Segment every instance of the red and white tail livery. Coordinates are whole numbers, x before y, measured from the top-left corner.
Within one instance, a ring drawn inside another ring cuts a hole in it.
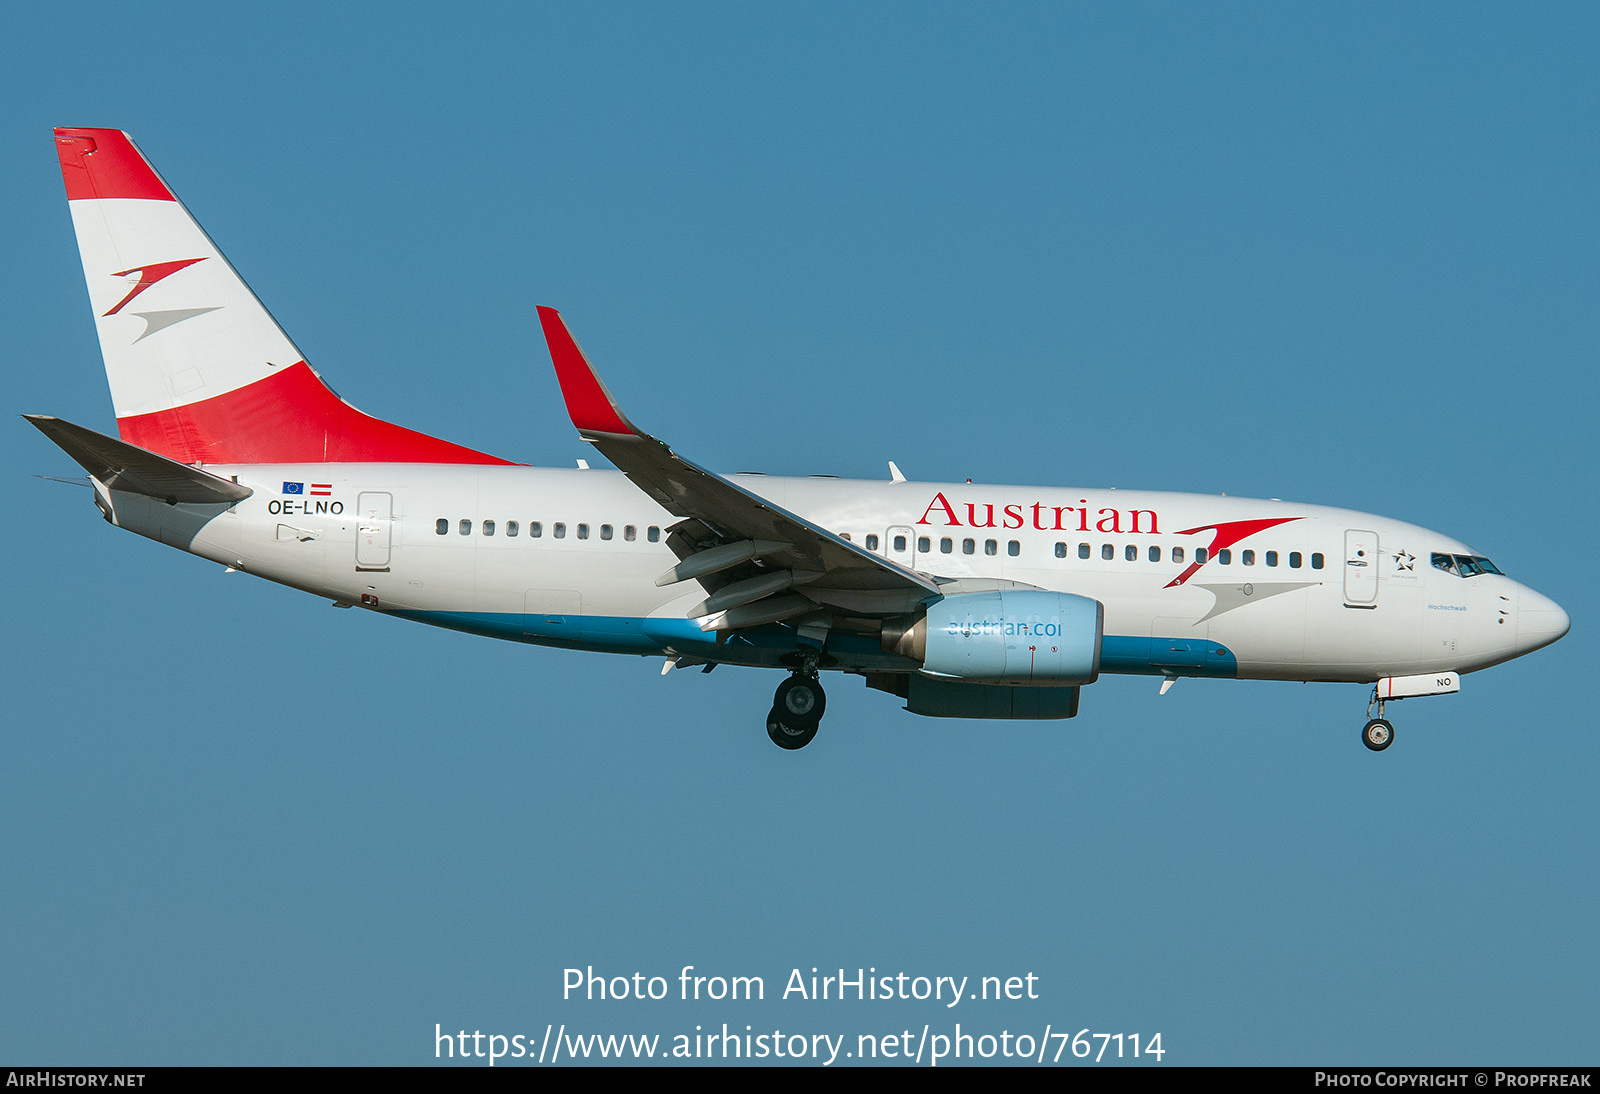
[[[187,464],[409,461],[445,463],[495,463],[504,461],[364,415],[335,396],[306,362],[302,354],[125,133],[114,129],[56,129],[55,139],[121,437],[130,443]]]
[[[1163,693],[1182,676],[1356,682],[1371,687],[1363,743],[1380,752],[1394,739],[1383,707],[1394,699],[1458,692],[1461,676],[1556,642],[1571,623],[1559,605],[1505,575],[1479,551],[1431,530],[1372,514],[1299,503],[1147,491],[908,482],[896,469],[886,482],[714,475],[632,424],[553,308],[538,312],[572,423],[618,470],[528,468],[373,417],[336,397],[125,133],[110,129],[57,129],[56,144],[116,413],[118,438],[46,415],[30,419],[89,474],[98,508],[111,523],[210,560],[349,605],[506,640],[665,658],[664,670],[725,663],[785,670],[764,725],[774,743],[796,750],[814,739],[826,706],[822,672],[852,673],[926,717],[1072,718],[1083,690],[1105,672],[1159,676]]]

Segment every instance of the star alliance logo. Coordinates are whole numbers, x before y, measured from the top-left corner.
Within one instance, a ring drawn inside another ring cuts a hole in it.
[[[1403,549],[1392,556],[1396,564],[1397,571],[1414,572],[1414,565],[1415,557]]]

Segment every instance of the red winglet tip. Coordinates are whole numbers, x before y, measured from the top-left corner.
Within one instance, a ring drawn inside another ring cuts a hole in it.
[[[572,422],[580,432],[595,432],[634,436],[638,432],[622,414],[555,309],[538,305],[537,310],[546,338],[560,387]]]
[[[131,198],[172,201],[177,200],[126,134],[120,130],[106,129],[57,127],[54,132],[58,155],[69,200],[116,198]]]

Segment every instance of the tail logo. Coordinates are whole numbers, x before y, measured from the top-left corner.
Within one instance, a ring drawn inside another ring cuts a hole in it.
[[[108,317],[117,313],[132,300],[147,289],[184,268],[205,260],[201,258],[157,263],[116,272],[110,276],[125,278],[138,274],[138,279],[132,290],[101,317]]]
[[[117,272],[110,276],[125,278],[137,277],[136,285],[119,302],[101,317],[108,317],[117,313],[142,292],[180,270],[205,260],[204,255],[200,258],[158,263]],[[147,328],[133,341],[136,343],[165,328],[199,315],[218,310],[218,307],[200,307],[129,313],[144,320]]]

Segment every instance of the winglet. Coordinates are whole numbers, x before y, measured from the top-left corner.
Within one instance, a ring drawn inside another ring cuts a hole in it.
[[[539,306],[537,310],[546,338],[556,373],[571,420],[581,434],[600,433],[629,436],[639,435],[639,431],[627,420],[566,327],[558,312],[552,308]]]

